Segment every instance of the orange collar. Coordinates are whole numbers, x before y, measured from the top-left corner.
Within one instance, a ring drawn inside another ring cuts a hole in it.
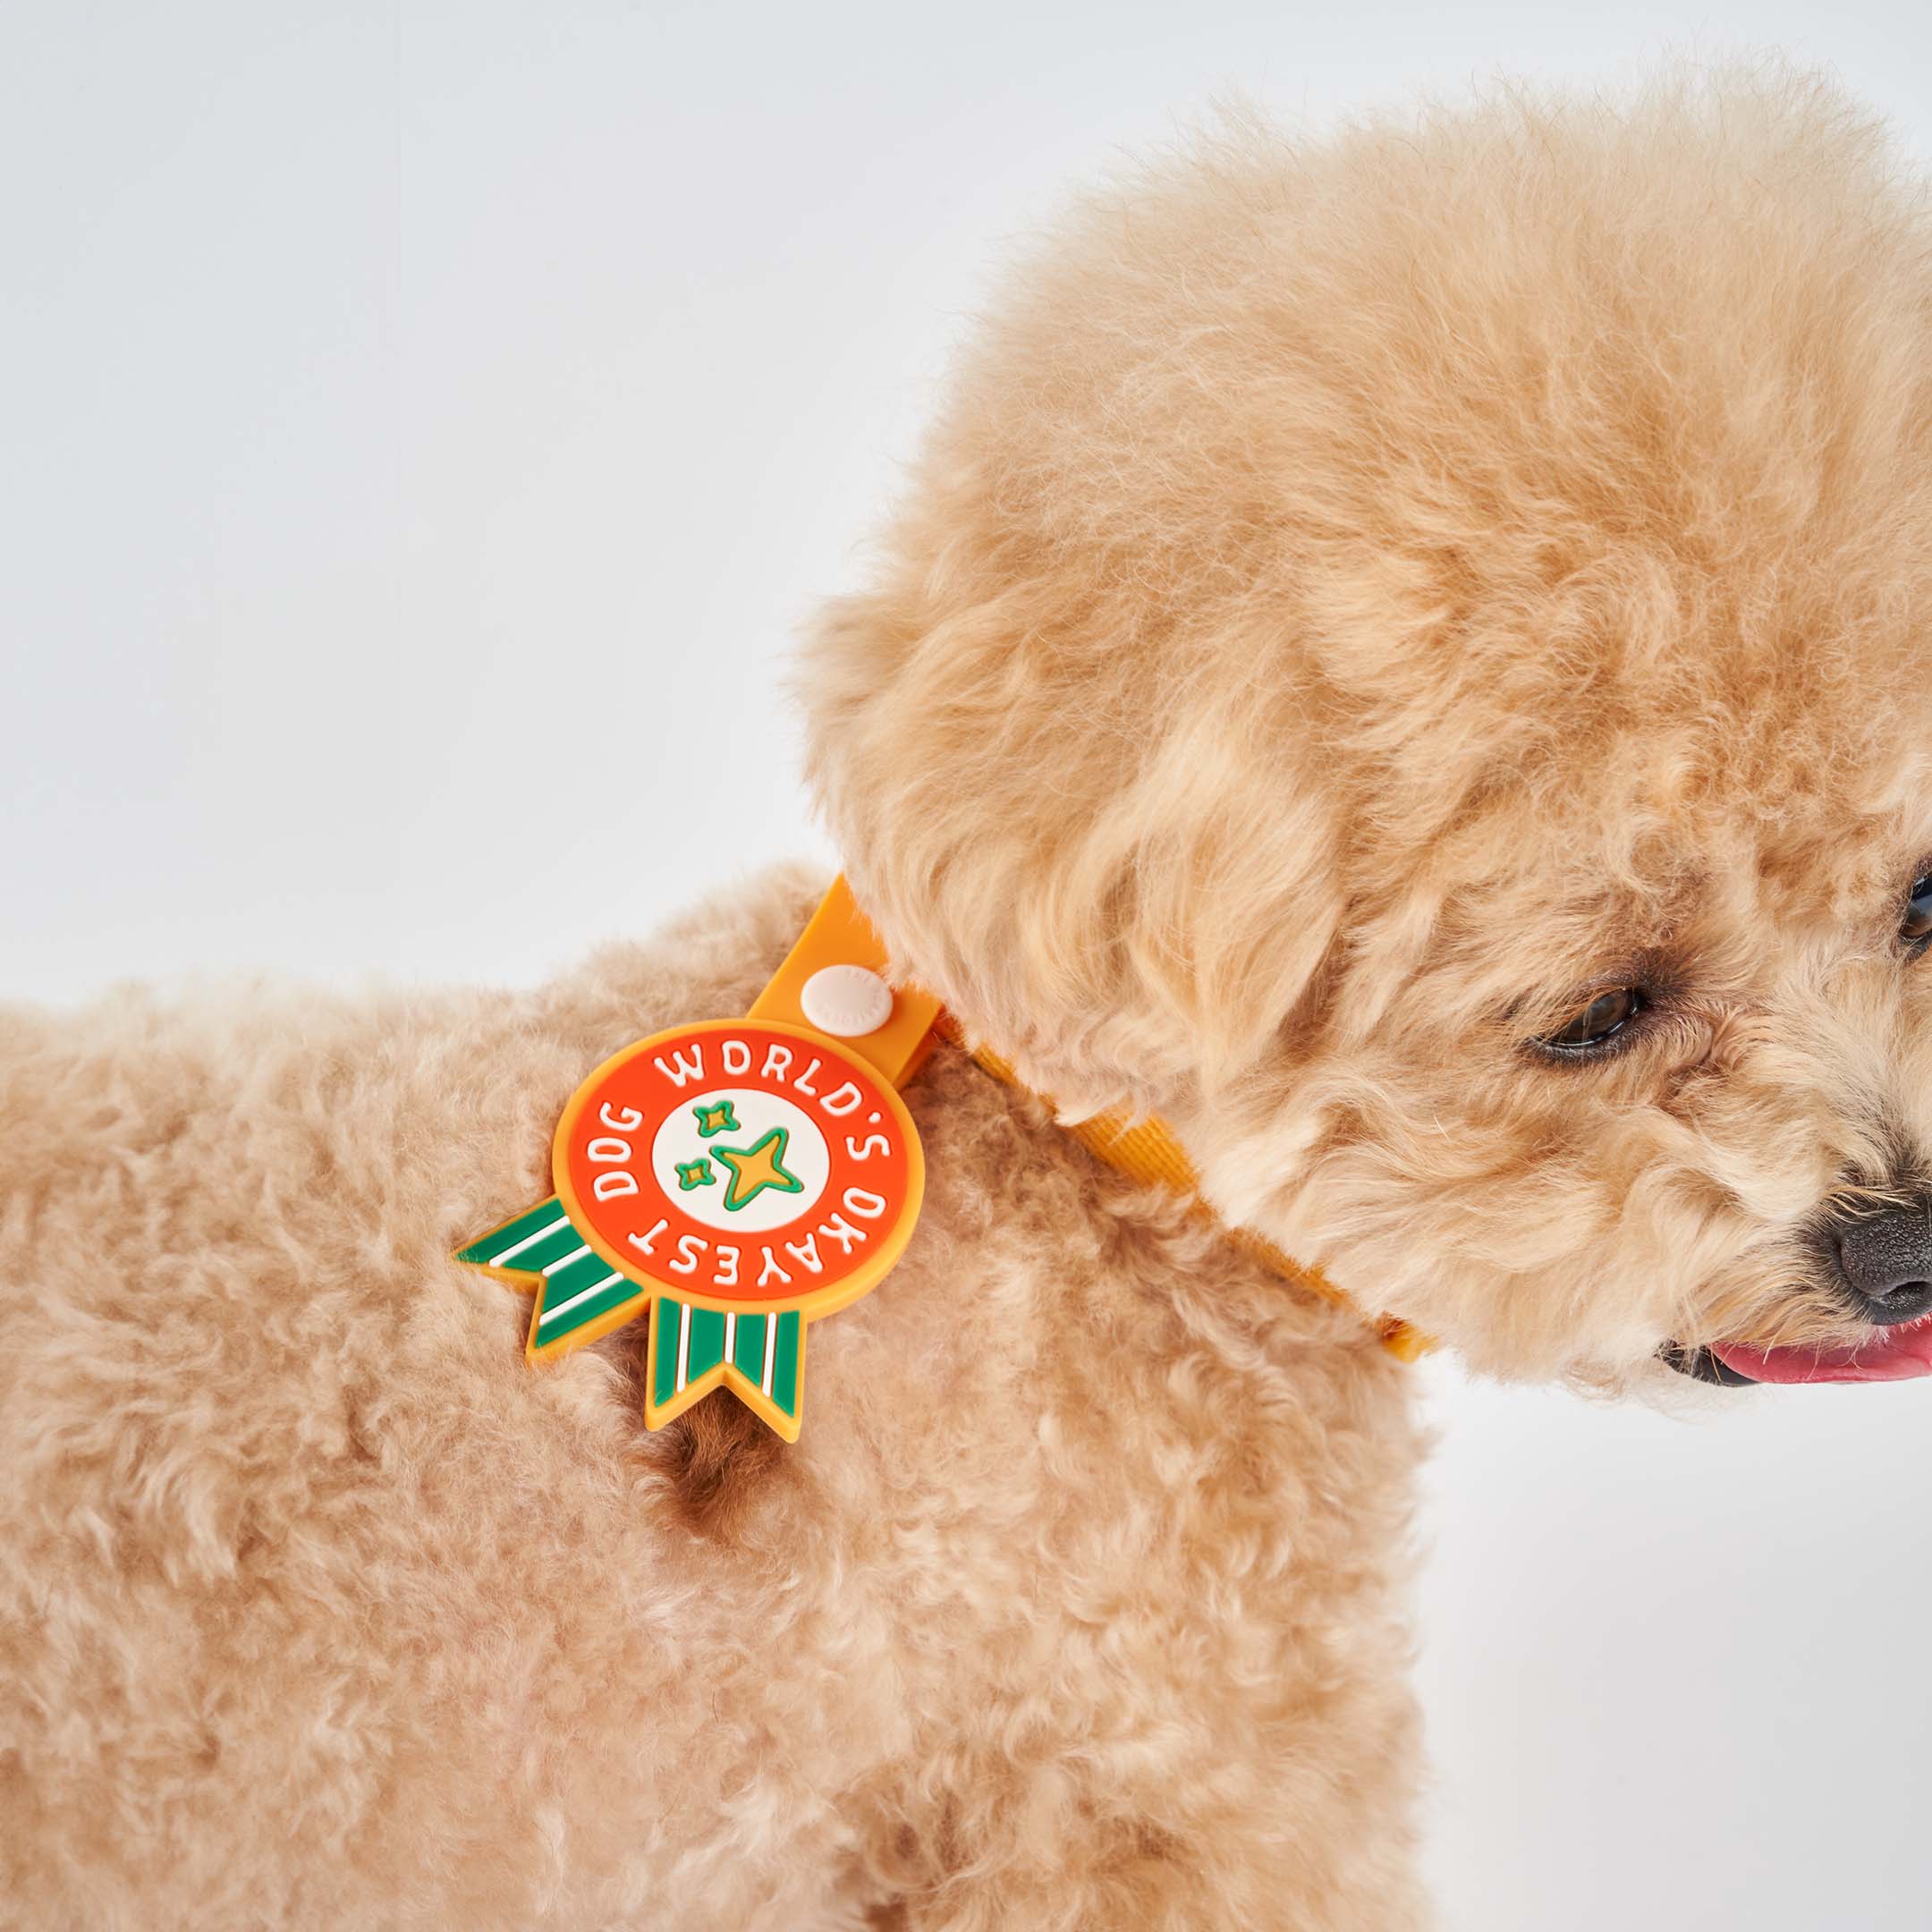
[[[1170,1128],[1157,1116],[1133,1123],[1116,1114],[1104,1114],[1062,1126],[1096,1157],[1140,1184],[1165,1187],[1187,1199],[1192,1210],[1216,1226],[1224,1238],[1298,1287],[1335,1303],[1353,1308],[1352,1300],[1317,1269],[1300,1264],[1258,1233],[1222,1224],[1202,1198],[1198,1173]],[[884,976],[886,960],[883,941],[858,908],[843,876],[835,880],[792,953],[750,1013],[751,1018],[799,1019],[801,989],[815,972],[830,963],[858,964]],[[901,1085],[917,1070],[936,1035],[963,1047],[982,1068],[1004,1083],[1022,1087],[1012,1065],[987,1046],[970,1047],[954,1017],[944,1011],[936,998],[914,986],[897,988],[891,1019],[877,1034],[844,1042],[873,1063],[884,1076]],[[1429,1339],[1397,1318],[1366,1318],[1374,1325],[1385,1348],[1402,1361],[1412,1361],[1434,1345]]]
[[[1186,1198],[1191,1211],[1211,1223],[1231,1245],[1274,1270],[1296,1286],[1340,1305],[1354,1308],[1353,1301],[1317,1269],[1297,1262],[1267,1239],[1249,1230],[1225,1227],[1201,1197],[1198,1173],[1174,1133],[1157,1115],[1132,1123],[1118,1114],[1106,1113],[1060,1125],[1092,1154],[1140,1184],[1162,1186]],[[1434,1346],[1430,1339],[1395,1317],[1369,1318],[1386,1349],[1402,1361],[1413,1361]],[[1002,1081],[1025,1089],[1011,1063],[987,1047],[969,1048],[955,1019],[943,1013],[936,1024],[942,1036],[967,1049],[977,1063]]]

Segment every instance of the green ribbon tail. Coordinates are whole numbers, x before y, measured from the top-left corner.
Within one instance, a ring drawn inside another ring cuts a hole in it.
[[[653,1406],[664,1408],[682,1390],[727,1358],[738,1372],[787,1417],[797,1418],[801,1318],[796,1310],[773,1314],[727,1315],[660,1297],[655,1309]]]
[[[456,1260],[511,1276],[521,1286],[537,1285],[538,1303],[533,1314],[528,1351],[533,1358],[567,1346],[590,1326],[631,1301],[640,1301],[648,1292],[617,1271],[590,1248],[584,1233],[571,1221],[560,1200],[554,1195],[457,1251]]]

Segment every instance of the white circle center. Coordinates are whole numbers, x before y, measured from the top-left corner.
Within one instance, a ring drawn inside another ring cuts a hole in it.
[[[730,1088],[696,1092],[665,1117],[652,1142],[650,1169],[665,1196],[694,1220],[716,1230],[750,1234],[772,1232],[814,1209],[829,1179],[829,1149],[818,1124],[792,1101],[760,1089]]]

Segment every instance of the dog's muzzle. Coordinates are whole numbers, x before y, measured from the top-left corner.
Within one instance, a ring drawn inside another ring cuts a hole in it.
[[[1716,1385],[1736,1386],[1759,1383],[1891,1381],[1932,1375],[1932,1191],[1876,1209],[1836,1211],[1826,1218],[1818,1243],[1826,1252],[1839,1300],[1873,1331],[1868,1339],[1841,1346],[1759,1348],[1721,1343],[1692,1350],[1670,1343],[1659,1353],[1676,1371]]]

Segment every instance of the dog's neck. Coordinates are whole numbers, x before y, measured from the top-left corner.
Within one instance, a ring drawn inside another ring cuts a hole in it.
[[[1174,1131],[1158,1116],[1132,1120],[1116,1113],[1102,1113],[1072,1122],[1060,1121],[1060,1126],[1097,1157],[1140,1184],[1164,1187],[1186,1198],[1199,1215],[1216,1223],[1224,1239],[1307,1292],[1352,1309],[1357,1304],[1318,1269],[1298,1262],[1258,1233],[1221,1224],[1203,1199],[1198,1173]],[[978,1065],[1005,1084],[1024,1087],[1013,1064],[986,1044],[971,1045],[953,1016],[942,1011],[935,1030],[970,1055]],[[1432,1346],[1430,1339],[1397,1318],[1367,1316],[1389,1352],[1403,1361],[1414,1360]],[[1051,1109],[1051,1097],[1039,1096]]]
[[[1000,1082],[1030,1091],[1013,1063],[986,1043],[973,1040],[936,994],[919,983],[917,973],[894,975],[884,938],[842,876],[835,878],[795,944],[750,1010],[749,1018],[821,1028],[857,1053],[895,1088],[914,1075],[936,1038],[950,1039]],[[1046,1095],[1038,1095],[1066,1131],[1099,1158],[1142,1185],[1161,1187],[1178,1196],[1233,1245],[1306,1293],[1355,1310],[1359,1306],[1319,1271],[1294,1260],[1258,1233],[1223,1224],[1204,1199],[1198,1171],[1174,1131],[1158,1117],[1132,1118],[1108,1111],[1065,1121]],[[1392,1354],[1411,1360],[1431,1344],[1402,1320],[1360,1311]],[[847,1013],[826,1002],[835,987],[850,985],[854,973],[883,1006]]]

